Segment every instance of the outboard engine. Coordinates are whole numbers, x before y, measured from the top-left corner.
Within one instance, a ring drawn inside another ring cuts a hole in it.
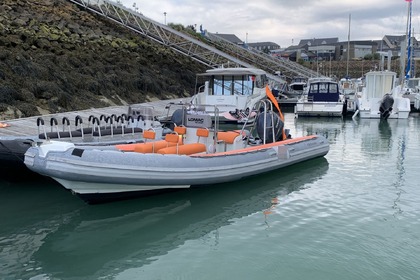
[[[169,128],[173,130],[174,128],[174,124],[177,126],[184,124],[184,118],[187,112],[188,111],[184,108],[180,109],[176,109],[173,113],[170,120],[170,126]]]
[[[274,141],[278,141],[282,140],[284,124],[280,118],[278,114],[276,114],[272,111],[267,112],[263,111],[259,112],[255,120],[257,133],[261,140],[264,142],[264,127],[266,136],[265,143],[273,143],[273,124],[274,126]],[[263,124],[265,119],[265,125]]]
[[[391,113],[393,109],[394,100],[391,94],[385,94],[381,102],[379,110],[380,110],[380,118],[386,120],[387,120]]]

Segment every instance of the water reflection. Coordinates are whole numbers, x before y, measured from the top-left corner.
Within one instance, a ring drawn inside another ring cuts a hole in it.
[[[260,211],[262,222],[264,218],[263,212],[272,205],[273,198],[278,198],[300,189],[322,177],[328,171],[328,161],[324,158],[318,158],[277,171],[228,184],[221,184],[206,188],[199,188],[145,198],[102,205],[88,206],[70,205],[67,214],[59,219],[45,215],[45,222],[33,224],[31,234],[38,237],[37,245],[30,242],[20,244],[22,255],[28,249],[26,257],[31,269],[23,269],[16,277],[27,278],[42,275],[52,278],[89,278],[110,277],[132,267],[140,267],[151,262],[188,241],[201,238],[209,234],[215,237],[213,246],[217,246],[217,236],[219,228],[234,222],[234,220]],[[4,237],[18,239],[19,231]]]
[[[356,127],[359,128],[358,134],[361,134],[362,145],[362,149],[366,154],[373,155],[382,155],[383,153],[387,153],[393,149],[393,145],[401,135],[405,134],[408,126],[408,120],[404,119],[400,120],[396,119],[388,120],[386,121],[378,119],[361,119],[356,122]]]
[[[302,118],[294,118],[294,126],[296,135],[291,136],[298,136],[302,135],[303,136],[315,134],[321,135],[327,138],[331,143],[335,143],[337,140],[337,138],[344,129],[347,122],[341,118],[317,118],[313,117],[309,118],[305,118],[301,117]]]
[[[0,279],[19,279],[18,275],[37,273],[35,271],[39,266],[32,258],[33,254],[41,247],[48,235],[57,230],[61,225],[66,223],[79,211],[87,205],[78,201],[70,200],[71,196],[66,190],[51,181],[46,180],[29,183],[12,183],[5,181],[0,181],[0,203],[2,211],[0,211]]]
[[[404,165],[406,150],[409,120],[405,119],[389,120],[386,121],[374,119],[365,119],[357,121],[357,124],[362,135],[362,151],[371,158],[377,158],[381,161],[388,161],[392,166],[396,166],[389,171],[397,170],[395,180],[392,185],[395,189],[395,194],[396,196],[392,204],[392,208],[394,209],[394,217],[396,217],[403,213],[403,211],[400,206],[400,202],[401,196],[404,192],[405,178],[405,169]]]
[[[395,210],[394,217],[403,213],[403,212],[400,206],[400,202],[401,196],[404,191],[403,187],[405,184],[405,169],[404,165],[406,149],[406,136],[407,135],[403,134],[398,137],[398,144],[397,146],[398,148],[396,168],[397,170],[397,176],[396,180],[393,185],[394,185],[396,192],[396,199],[394,200],[393,209]]]

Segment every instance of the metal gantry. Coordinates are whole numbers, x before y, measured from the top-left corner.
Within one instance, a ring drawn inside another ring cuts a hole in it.
[[[255,67],[264,70],[268,73],[270,78],[279,82],[285,82],[279,76],[273,75],[279,70],[287,79],[294,76],[309,77],[318,76],[317,73],[297,63],[272,57],[266,54],[254,50],[250,50],[234,44],[210,32],[206,37],[208,44],[207,44],[184,33],[177,31],[166,25],[157,22],[136,11],[130,9],[119,3],[107,0],[69,0],[69,1],[81,6],[89,11],[103,16],[124,26],[129,29],[147,37],[180,53],[186,55],[210,68],[217,68],[222,66],[237,67]]]

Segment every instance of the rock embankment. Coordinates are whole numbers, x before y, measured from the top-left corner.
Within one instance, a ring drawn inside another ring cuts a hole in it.
[[[66,0],[3,0],[0,4],[0,109],[1,119],[26,117],[48,113],[54,113],[115,105],[146,102],[155,99],[164,99],[191,96],[194,92],[195,73],[205,71],[205,67],[197,62],[173,51],[101,17],[88,12]]]

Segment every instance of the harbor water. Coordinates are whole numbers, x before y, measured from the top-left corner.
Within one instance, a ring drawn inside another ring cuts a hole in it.
[[[420,280],[420,116],[412,115],[408,120],[358,120],[335,118],[294,118],[293,113],[285,113],[286,126],[294,137],[315,134],[325,135],[330,143],[330,152],[325,156],[276,171],[231,183],[214,185],[130,200],[90,206],[51,180],[20,183],[0,182],[0,279],[188,279],[195,280],[244,279],[379,280]]]

